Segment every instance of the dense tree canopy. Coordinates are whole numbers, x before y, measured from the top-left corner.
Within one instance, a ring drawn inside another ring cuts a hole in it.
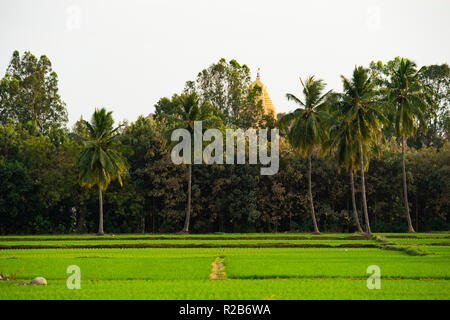
[[[324,149],[309,160],[300,153],[293,152],[294,147],[285,137],[280,140],[280,167],[277,175],[260,176],[260,165],[213,165],[197,164],[192,166],[190,223],[189,232],[249,232],[286,231],[309,232],[314,230],[310,207],[312,198],[318,228],[323,232],[357,232],[356,216],[363,225],[364,206],[361,178],[364,173],[367,211],[372,232],[407,231],[403,186],[406,180],[411,223],[415,231],[448,230],[450,226],[450,145],[448,133],[449,79],[448,65],[420,67],[419,81],[430,90],[432,102],[427,100],[422,120],[429,130],[408,137],[403,167],[402,140],[397,138],[392,124],[381,122],[362,137],[364,160],[361,171],[359,146],[355,126],[360,130],[363,117],[356,116],[362,107],[378,108],[379,104],[364,104],[368,95],[360,92],[359,106],[351,95],[354,80],[350,80],[345,92],[329,94],[328,98],[326,129],[321,144]],[[2,234],[96,232],[98,227],[98,189],[80,187],[78,161],[84,146],[81,137],[88,141],[92,134],[83,118],[70,129],[65,127],[66,110],[57,89],[57,79],[47,58],[36,59],[28,52],[22,57],[14,53],[12,62],[0,86],[0,230]],[[113,180],[104,194],[104,228],[107,233],[151,232],[162,233],[181,231],[186,222],[188,180],[186,167],[172,163],[167,131],[182,122],[180,98],[196,92],[205,118],[222,118],[225,128],[271,127],[275,124],[253,117],[252,110],[258,115],[258,101],[249,91],[249,70],[244,64],[222,61],[202,71],[195,82],[188,83],[186,91],[158,100],[153,118],[140,118],[115,132],[114,151],[126,159],[129,171],[122,179],[123,186]],[[393,59],[389,62],[371,64],[366,76],[374,81],[370,98],[379,103],[384,117],[394,119],[387,109],[387,85],[400,60]],[[307,188],[309,167],[311,175],[311,188]],[[349,178],[350,172],[355,176],[353,186]],[[289,125],[282,133],[289,133]],[[310,189],[313,197],[307,197]]]

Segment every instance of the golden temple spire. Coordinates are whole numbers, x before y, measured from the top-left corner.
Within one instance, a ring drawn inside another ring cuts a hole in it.
[[[256,80],[252,83],[250,87],[252,88],[256,85],[257,85],[262,88],[261,92],[260,97],[258,97],[262,102],[264,109],[265,114],[272,114],[276,119],[276,113],[275,108],[269,95],[267,89],[267,87],[261,82],[260,77],[260,67],[259,69],[258,67],[257,72]]]

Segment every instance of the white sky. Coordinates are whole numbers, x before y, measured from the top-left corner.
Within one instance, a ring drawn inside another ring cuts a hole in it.
[[[261,67],[261,80],[266,84],[278,113],[295,109],[285,99],[285,92],[300,94],[298,77],[313,74],[325,80],[331,89],[341,90],[340,74],[349,75],[356,64],[368,65],[371,60],[387,61],[397,56],[405,56],[422,65],[450,62],[450,1],[440,0],[367,1],[361,0],[328,1],[240,0],[159,0],[155,1],[133,0],[1,0],[0,5],[0,72],[3,77],[13,51],[29,51],[38,56],[46,53],[59,77],[59,86],[63,100],[67,103],[70,127],[81,115],[88,120],[96,107],[104,107],[112,111],[116,121],[127,119],[134,122],[138,115],[146,115],[154,110],[154,104],[162,97],[178,93],[183,89],[185,81],[195,79],[198,72],[223,57],[247,64],[255,77],[257,68]]]

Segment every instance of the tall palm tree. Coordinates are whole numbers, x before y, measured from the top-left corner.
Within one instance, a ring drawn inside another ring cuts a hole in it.
[[[170,135],[172,131],[183,128],[189,131],[191,135],[191,141],[193,141],[194,129],[194,121],[202,121],[203,128],[213,125],[220,125],[220,119],[213,114],[209,102],[205,102],[201,103],[199,98],[195,92],[191,92],[176,97],[178,106],[176,114],[165,114],[162,116],[170,122],[166,134]],[[187,166],[187,178],[188,182],[187,195],[187,207],[184,226],[181,233],[189,233],[190,220],[191,214],[191,201],[192,179],[192,158],[190,162]]]
[[[384,118],[379,109],[379,104],[376,98],[374,87],[375,83],[371,77],[369,77],[368,70],[361,66],[355,67],[351,81],[344,76],[341,76],[343,83],[344,93],[342,96],[342,111],[345,119],[349,124],[349,134],[357,145],[359,156],[359,165],[361,177],[361,184],[364,216],[366,224],[366,232],[370,234],[371,232],[367,206],[364,169],[364,145],[370,145],[380,137],[381,125]]]
[[[393,108],[393,117],[392,121],[394,128],[395,135],[401,139],[402,147],[402,161],[403,183],[403,188],[405,211],[408,227],[408,232],[415,232],[410,217],[407,192],[406,169],[405,152],[406,154],[406,142],[407,138],[415,134],[419,127],[424,133],[426,130],[426,123],[424,116],[427,106],[427,101],[429,97],[429,90],[420,80],[420,71],[422,70],[417,71],[416,64],[410,60],[402,58],[401,60],[397,59],[398,65],[391,75],[387,87],[388,104]]]
[[[79,178],[79,183],[83,186],[91,187],[97,185],[99,192],[99,222],[98,235],[104,235],[103,222],[103,197],[102,193],[106,190],[111,181],[118,180],[122,187],[122,177],[126,174],[128,167],[127,161],[120,154],[115,148],[114,142],[118,137],[117,133],[118,127],[113,130],[113,123],[112,112],[108,112],[103,108],[95,111],[90,122],[84,121],[89,134],[88,138],[81,138],[83,142],[83,149],[78,160]]]
[[[304,102],[293,94],[287,93],[286,98],[300,106],[300,107],[284,116],[278,121],[280,128],[288,130],[287,137],[293,148],[300,152],[302,156],[306,156],[308,160],[308,197],[313,224],[315,233],[319,233],[319,229],[317,223],[314,208],[312,192],[311,179],[312,166],[311,165],[311,158],[313,150],[319,147],[326,140],[327,132],[326,128],[327,116],[326,108],[327,102],[327,98],[331,92],[331,90],[323,94],[325,83],[320,79],[316,80],[313,76],[309,76],[304,83],[300,77],[301,84],[303,88]]]

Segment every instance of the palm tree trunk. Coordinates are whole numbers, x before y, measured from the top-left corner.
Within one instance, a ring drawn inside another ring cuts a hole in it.
[[[319,229],[318,228],[315,213],[314,208],[312,195],[311,176],[312,167],[311,162],[311,152],[309,152],[308,155],[308,195],[310,206],[311,214],[313,222],[314,228],[314,232],[316,233],[320,233]]]
[[[141,233],[145,234],[145,216],[142,216],[141,219]]]
[[[360,224],[358,216],[358,212],[357,212],[355,195],[354,180],[354,176],[352,167],[350,167],[349,171],[350,177],[351,191],[352,199],[353,213],[355,222],[358,232],[362,233],[363,231]]]
[[[413,233],[415,232],[414,228],[413,228],[409,211],[409,206],[408,201],[407,190],[406,171],[405,150],[405,138],[403,135],[402,140],[402,161],[403,181],[403,190],[404,196],[405,210],[408,226],[408,232]]]
[[[155,230],[156,232],[155,227],[155,213],[156,209],[155,211],[154,199],[152,199],[152,233],[156,233]]]
[[[86,213],[87,211],[86,204],[85,204],[80,208],[78,221],[77,226],[77,232],[80,233],[84,233],[86,229]]]
[[[98,235],[104,235],[103,224],[103,206],[102,191],[100,187],[99,188],[99,224]]]
[[[371,232],[369,219],[367,207],[366,193],[365,188],[364,164],[362,145],[361,139],[358,139],[359,148],[360,156],[360,162],[361,182],[362,191],[363,207],[364,215],[366,223],[366,232],[370,234]]]
[[[191,194],[192,174],[192,164],[189,164],[188,167],[188,196],[187,211],[186,215],[185,224],[183,230],[184,233],[189,233],[190,216],[191,212]]]
[[[292,215],[290,210],[289,215],[289,230],[291,233],[292,229]]]

